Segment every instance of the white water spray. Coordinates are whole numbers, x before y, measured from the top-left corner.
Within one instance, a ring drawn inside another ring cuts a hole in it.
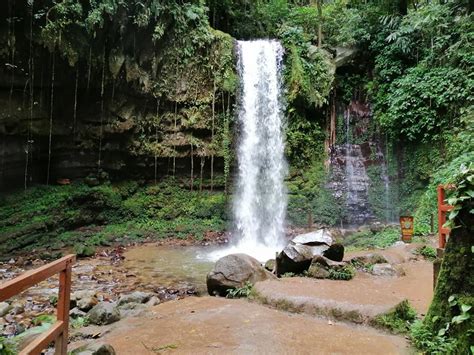
[[[232,253],[240,252],[248,254],[263,262],[271,258],[284,247],[284,231],[287,200],[284,179],[287,169],[284,157],[283,114],[281,99],[281,66],[283,50],[279,42],[271,40],[238,41],[238,52],[239,56],[238,69],[241,82],[241,93],[239,104],[238,122],[240,126],[240,137],[238,151],[238,171],[236,192],[233,209],[235,225],[234,239],[238,241],[233,247],[211,254],[214,259]]]

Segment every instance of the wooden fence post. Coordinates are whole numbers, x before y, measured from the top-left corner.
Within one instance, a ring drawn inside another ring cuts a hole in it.
[[[72,264],[70,261],[67,265],[65,270],[61,271],[60,275],[59,288],[58,302],[57,307],[57,317],[58,321],[62,321],[64,325],[63,330],[59,337],[57,339],[55,343],[56,354],[66,355],[67,353],[68,336],[69,318],[70,297],[71,283],[71,278]]]

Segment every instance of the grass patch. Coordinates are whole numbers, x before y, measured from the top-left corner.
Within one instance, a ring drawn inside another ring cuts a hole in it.
[[[368,229],[354,233],[344,239],[344,246],[349,250],[380,248],[381,249],[386,248],[392,245],[401,239],[400,231],[398,227],[387,227],[380,231],[372,231]]]
[[[355,277],[356,271],[354,267],[350,265],[345,265],[341,267],[336,269],[334,268],[330,268],[329,271],[329,279],[336,280],[350,280],[354,278]]]
[[[387,313],[382,315],[378,315],[371,323],[375,326],[387,329],[396,334],[405,333],[409,331],[412,324],[416,319],[417,314],[415,310],[409,304],[408,300],[404,300],[397,305],[392,310]]]
[[[426,245],[417,248],[416,252],[424,257],[424,258],[432,261],[436,259],[437,255],[437,253],[436,249],[430,246]]]

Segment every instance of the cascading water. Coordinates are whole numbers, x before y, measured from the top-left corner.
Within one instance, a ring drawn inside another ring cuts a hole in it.
[[[283,181],[287,170],[284,154],[283,117],[281,98],[281,66],[283,50],[279,42],[272,40],[238,41],[238,69],[241,82],[241,93],[239,103],[238,121],[240,126],[240,137],[238,151],[238,170],[236,191],[233,208],[235,226],[234,239],[238,241],[233,247],[214,253],[215,258],[231,253],[240,252],[247,253],[262,261],[274,257],[276,252],[284,246],[284,229],[286,209],[286,189]]]

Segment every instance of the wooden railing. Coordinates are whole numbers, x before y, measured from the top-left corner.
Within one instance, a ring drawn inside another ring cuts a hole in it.
[[[455,187],[452,185],[438,185],[437,189],[438,207],[438,225],[439,247],[440,249],[444,249],[446,244],[447,237],[449,236],[450,230],[449,228],[443,227],[446,222],[446,213],[452,210],[454,207],[445,203],[445,189],[452,189]]]
[[[27,347],[22,350],[20,354],[40,354],[50,343],[55,342],[55,354],[67,355],[69,316],[70,293],[71,287],[71,274],[72,266],[75,261],[75,255],[69,255],[36,269],[31,270],[16,278],[6,282],[0,285],[0,302],[10,298],[31,287],[59,273],[59,290],[56,313],[57,321],[44,333],[39,336],[31,343]]]

